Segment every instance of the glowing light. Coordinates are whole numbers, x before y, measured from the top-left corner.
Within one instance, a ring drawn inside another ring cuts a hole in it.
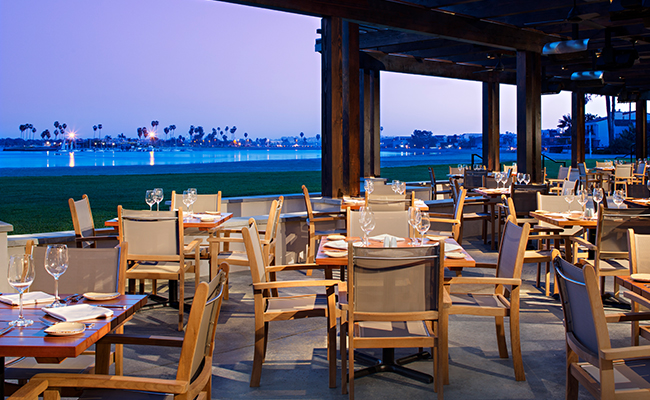
[[[148,164],[152,166],[156,164],[155,163],[154,151],[153,150],[149,152],[150,159]]]
[[[75,153],[71,151],[70,153],[69,151],[69,167],[74,167],[75,165]]]

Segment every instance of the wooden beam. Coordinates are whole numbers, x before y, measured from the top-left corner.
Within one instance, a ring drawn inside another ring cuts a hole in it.
[[[307,1],[303,0],[217,0],[227,2],[321,17],[336,17],[357,23],[382,28],[391,28],[407,32],[414,32],[438,37],[514,50],[525,50],[539,53],[545,43],[558,40],[558,38],[540,32],[468,17],[411,4],[386,0],[350,0],[343,2],[336,0]]]
[[[483,164],[486,165],[487,169],[493,171],[500,171],[500,134],[499,103],[500,99],[499,84],[495,82],[483,82],[483,102],[482,106],[483,112]]]
[[[517,159],[518,171],[531,174],[531,182],[541,182],[543,178],[541,166],[541,59],[540,53],[520,52],[517,55]]]
[[[361,149],[360,144],[361,140],[360,121],[361,116],[360,103],[359,29],[358,24],[343,21],[342,51],[343,73],[343,131],[344,151],[343,168],[345,175],[343,180],[345,185],[336,197],[344,195],[359,196],[360,192],[361,163],[359,157]]]
[[[361,166],[363,177],[380,177],[380,94],[379,90],[380,82],[380,74],[378,70],[371,70],[363,69],[360,74],[361,78],[361,109],[363,112],[363,118],[361,118]]]
[[[572,119],[571,134],[571,168],[577,168],[577,164],[585,161],[585,97],[583,91],[574,91],[572,94],[572,110],[571,115]]]
[[[495,80],[501,83],[516,84],[516,74],[507,71],[501,72],[483,72],[485,67],[460,64],[424,59],[418,59],[414,57],[386,54],[381,52],[368,50],[362,50],[360,62],[361,68],[413,74],[479,81]]]
[[[636,110],[635,114],[636,118],[636,159],[645,159],[648,157],[647,142],[647,100],[640,100],[636,102]]]

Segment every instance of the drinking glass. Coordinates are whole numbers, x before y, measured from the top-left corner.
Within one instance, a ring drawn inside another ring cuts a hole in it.
[[[163,189],[161,188],[155,188],[154,190],[155,200],[157,207],[157,211],[159,211],[159,204],[163,199],[164,198]]]
[[[196,188],[189,188],[188,191],[190,195],[191,205],[191,209],[192,207],[191,213],[193,213],[193,205],[196,201],[198,197],[198,193]]]
[[[33,320],[25,319],[23,315],[23,293],[32,283],[34,279],[35,273],[34,265],[32,256],[27,254],[23,254],[19,255],[15,255],[10,257],[7,274],[8,283],[19,292],[19,319],[9,322],[9,325],[21,327],[28,326],[33,324]]]
[[[184,205],[185,205],[185,209],[189,211],[191,203],[191,195],[188,190],[184,190],[186,191],[183,191],[183,196],[182,200]]]
[[[563,189],[563,195],[565,200],[568,204],[568,211],[570,212],[571,207],[570,207],[575,197],[573,188],[572,187],[568,187]]]
[[[506,188],[506,184],[508,181],[510,174],[507,172],[503,172],[501,175],[501,182],[503,183],[503,187],[504,189]]]
[[[620,208],[620,206],[624,201],[625,196],[622,190],[615,190],[614,193],[613,198],[613,202],[616,204],[617,208]]]
[[[497,184],[497,188],[499,188],[499,184],[501,180],[502,172],[495,172],[494,174],[494,178]]]
[[[420,233],[421,237],[421,241],[420,245],[424,245],[425,235],[426,231],[427,233],[430,227],[430,221],[429,214],[427,213],[421,213],[419,222],[417,225],[417,231]]]
[[[391,184],[391,188],[393,191],[393,192],[397,193],[399,182],[398,180],[393,180]]]
[[[409,207],[408,212],[409,217],[408,222],[414,232],[417,228],[419,221],[421,217],[421,213],[417,207]],[[411,245],[417,245],[417,241],[414,234],[410,239],[411,239]]]
[[[64,307],[66,304],[59,302],[58,287],[58,281],[60,276],[67,270],[68,264],[68,249],[66,244],[55,244],[53,245],[48,245],[45,258],[45,268],[48,273],[54,277],[55,281],[55,301],[48,307]]]
[[[517,176],[517,180],[518,184],[522,184],[522,183],[524,180],[524,174],[522,173],[518,173]]]
[[[404,196],[406,188],[406,183],[401,181],[400,180],[397,186],[397,193]]]
[[[588,201],[588,192],[586,189],[582,188],[578,190],[577,198],[577,202],[581,205],[583,212],[584,215],[585,211],[585,207]]]
[[[594,211],[598,212],[600,203],[601,203],[604,197],[604,193],[602,188],[594,188],[593,191],[593,200],[596,204],[596,210]]]
[[[374,190],[374,185],[373,181],[369,179],[365,179],[364,182],[364,188],[366,193],[371,194]]]
[[[530,183],[531,179],[530,174],[526,173],[525,175],[524,173],[524,182],[527,186]]]
[[[156,203],[155,197],[154,194],[154,190],[147,190],[145,196],[145,201],[148,206],[149,204],[150,210],[151,211],[152,211],[152,207],[154,203]]]
[[[359,219],[360,227],[364,233],[363,242],[364,247],[369,245],[368,235],[375,227],[375,223],[374,214],[370,208],[371,207],[366,207],[359,213]]]

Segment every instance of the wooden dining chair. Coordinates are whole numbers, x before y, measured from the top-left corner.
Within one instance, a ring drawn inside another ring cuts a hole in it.
[[[113,248],[68,248],[68,267],[66,272],[59,281],[59,292],[70,294],[76,293],[81,294],[89,292],[116,293],[125,294],[126,255],[128,251],[128,244],[125,242]],[[27,357],[12,360],[5,364],[4,376],[5,380],[5,393],[11,393],[36,374],[46,372],[69,373],[93,373],[95,365],[95,351],[88,351],[77,357],[69,357],[58,363],[38,363],[35,358]],[[53,290],[54,280],[48,273],[37,273],[29,291],[43,291],[50,294]],[[123,371],[122,345],[117,345],[111,358],[115,361],[115,375],[122,375]],[[33,248],[30,252],[33,257],[34,263],[42,269],[45,261],[46,247],[39,246]],[[6,381],[17,381],[18,385]],[[118,333],[124,329],[119,327]],[[42,324],[39,320],[35,324]]]
[[[498,259],[496,264],[476,263],[477,268],[496,268],[495,277],[466,277],[460,276],[449,278],[446,282],[450,287],[451,305],[448,311],[449,315],[464,315],[493,316],[495,320],[499,353],[501,358],[508,358],[508,353],[505,336],[504,318],[509,317],[510,339],[516,381],[525,381],[525,375],[521,351],[519,322],[520,292],[522,283],[521,275],[530,227],[526,222],[522,227],[515,224],[512,217],[508,217],[504,229],[500,245]],[[453,289],[456,284],[471,285],[490,285],[494,287],[493,293],[477,292],[458,292]]]
[[[341,319],[341,360],[342,366],[341,377],[344,394],[349,384],[349,398],[354,399],[355,362],[355,350],[363,348],[432,348],[434,357],[433,372],[438,399],[443,397],[443,385],[446,361],[446,352],[447,330],[445,309],[449,304],[448,295],[443,288],[444,274],[443,240],[433,245],[399,248],[373,248],[355,247],[350,243],[348,252],[347,301]],[[395,363],[388,364],[386,370],[407,374],[410,370]],[[347,338],[349,356],[346,360],[345,334]]]
[[[306,219],[309,235],[309,239],[307,252],[306,263],[311,264],[315,262],[315,258],[318,247],[317,241],[322,237],[332,234],[345,234],[345,229],[333,228],[325,230],[321,229],[316,229],[317,225],[322,226],[323,223],[328,223],[330,224],[345,220],[345,215],[338,211],[314,213],[312,203],[307,187],[302,184],[302,188],[307,214],[307,221]]]
[[[396,211],[375,211],[373,207],[375,227],[369,235],[372,236],[387,234],[402,238],[411,238],[413,233],[408,224],[409,214],[408,210]],[[349,237],[363,237],[363,232],[359,224],[360,212],[348,209],[347,212],[346,235]]]
[[[47,388],[44,392],[45,398],[59,398],[59,392],[65,388],[75,388],[82,391],[81,398],[109,399],[162,398],[193,399],[210,399],[212,390],[212,370],[215,335],[222,302],[223,288],[227,275],[227,265],[223,265],[225,269],[220,271],[210,283],[201,282],[196,289],[184,337],[108,335],[97,343],[98,351],[103,347],[118,343],[128,345],[181,347],[180,357],[175,379],[171,379],[95,374],[86,375],[56,374],[49,373],[36,375],[34,378],[35,386],[40,380],[47,381]]]
[[[566,348],[566,399],[578,399],[580,384],[596,399],[632,399],[650,398],[650,381],[647,370],[650,359],[650,346],[636,346],[612,348],[607,323],[630,320],[639,316],[605,315],[599,291],[599,286],[596,273],[591,265],[576,266],[558,257],[554,261],[564,317]]]
[[[547,178],[545,183],[549,184],[549,193],[561,194],[562,187],[563,183],[569,179],[571,169],[570,165],[569,167],[560,166],[559,168],[557,178]]]
[[[450,224],[450,230],[438,230],[433,228],[429,230],[428,234],[435,236],[445,236],[453,238],[458,244],[462,244],[462,227],[463,211],[467,192],[466,189],[461,188],[459,192],[457,201],[455,201],[453,213],[449,214],[445,213],[439,213],[429,212],[430,221],[433,226],[434,223],[439,224]]]
[[[75,233],[75,240],[77,247],[113,247],[119,243],[115,229],[111,228],[95,228],[94,222],[88,196],[84,194],[81,200],[75,201],[72,197],[68,201]]]
[[[613,190],[617,190],[618,187],[622,186],[626,197],[627,197],[627,183],[634,183],[633,170],[633,165],[629,164],[624,164],[622,165],[616,165],[614,174],[613,183]]]
[[[185,282],[185,275],[194,272],[195,287],[199,285],[200,273],[198,266],[200,262],[200,255],[199,251],[200,239],[196,239],[186,246],[184,242],[184,233],[182,208],[172,211],[154,211],[128,210],[119,205],[118,210],[119,232],[120,243],[129,242],[129,249],[127,257],[128,267],[125,275],[129,283],[129,291],[133,293],[135,289],[134,280],[153,279],[152,290],[152,295],[157,295],[157,280],[161,279],[170,281],[170,289],[169,298],[164,301],[172,303],[177,296],[179,307],[179,318],[178,329],[182,331],[183,325]],[[178,292],[172,291],[172,280],[177,282]],[[192,254],[193,258],[186,258],[187,254]],[[141,283],[140,292],[144,289]]]
[[[194,213],[217,212],[221,212],[221,201],[222,195],[220,190],[215,194],[198,194],[195,203],[191,207]],[[183,201],[183,193],[177,194],[176,191],[172,191],[171,200],[171,210],[184,206]]]
[[[650,263],[647,262],[650,260],[650,234],[636,234],[633,229],[628,229],[628,242],[629,256],[630,274],[650,274]],[[650,325],[640,326],[638,321],[632,321],[631,345],[635,346],[639,346],[639,336],[643,337],[647,340],[650,340]],[[638,294],[627,290],[623,295],[631,301],[631,312],[639,312],[639,303],[648,309],[648,301],[644,299]]]
[[[643,184],[647,183],[646,182],[647,162],[638,162],[633,172],[633,174],[632,179],[633,183]]]
[[[255,315],[255,337],[253,365],[250,382],[250,387],[258,387],[260,383],[263,363],[265,359],[269,328],[269,322],[292,320],[311,317],[326,317],[327,350],[329,366],[329,387],[336,387],[336,321],[337,315],[335,303],[335,287],[341,281],[328,279],[322,280],[302,280],[292,281],[284,280],[270,281],[269,274],[285,271],[293,271],[309,269],[318,269],[323,268],[316,264],[297,264],[278,266],[267,266],[257,228],[254,219],[249,219],[249,226],[242,229],[242,233],[250,265],[252,280]],[[288,294],[293,288],[319,288],[321,293],[311,292],[306,294],[301,289],[300,294]],[[280,293],[276,296],[271,293],[275,288]]]
[[[577,164],[580,178],[580,182],[585,188],[590,189],[597,186],[600,182],[597,175],[593,173],[590,173],[586,166],[586,162],[582,162]]]

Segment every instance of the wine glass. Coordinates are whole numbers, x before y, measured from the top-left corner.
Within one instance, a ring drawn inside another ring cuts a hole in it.
[[[508,172],[503,172],[501,175],[501,182],[503,183],[503,187],[505,190],[506,186],[506,182],[507,183],[510,176],[510,173]]]
[[[501,180],[502,172],[495,172],[494,174],[494,178],[497,184],[497,188],[499,188],[499,184]]]
[[[164,198],[163,189],[161,188],[155,188],[154,190],[155,200],[157,207],[157,211],[159,211],[159,204],[163,199]]]
[[[524,182],[527,186],[530,183],[531,179],[530,174],[526,173],[525,175],[524,173]]]
[[[578,190],[577,197],[577,202],[581,205],[583,212],[583,216],[585,212],[585,207],[588,201],[588,192],[586,189],[582,188]]]
[[[429,214],[427,213],[420,213],[420,220],[417,225],[417,230],[420,234],[421,236],[421,241],[420,245],[424,245],[425,236],[424,236],[427,231],[429,230],[430,226],[430,221]]]
[[[364,233],[363,242],[364,247],[369,245],[368,235],[375,227],[375,223],[374,214],[370,208],[371,207],[365,207],[362,212],[361,211],[359,215],[359,219],[360,227]]]
[[[404,196],[406,188],[406,183],[400,180],[397,186],[397,193]]]
[[[148,206],[149,204],[150,210],[151,211],[152,211],[152,207],[154,203],[156,203],[155,197],[154,194],[154,190],[147,190],[145,196],[145,201]]]
[[[646,185],[649,191],[650,191],[650,179],[648,179]]]
[[[365,179],[364,182],[364,188],[366,193],[371,194],[374,190],[374,183],[373,181],[369,179]]]
[[[15,255],[10,257],[7,274],[8,283],[19,292],[19,319],[9,322],[9,325],[21,327],[28,326],[33,324],[33,320],[25,319],[23,315],[23,293],[33,282],[35,274],[34,264],[32,256],[28,254],[23,254],[19,255]]]
[[[397,189],[399,182],[398,180],[393,180],[391,184],[391,188],[393,191],[393,192],[397,193]]]
[[[191,213],[193,213],[193,205],[196,201],[198,197],[197,189],[195,188],[189,188],[188,191],[190,195],[191,205],[191,209],[192,207]]]
[[[421,217],[421,213],[417,207],[409,207],[408,212],[409,217],[408,222],[414,232],[417,228],[419,221]],[[411,245],[413,245],[417,244],[417,240],[415,239],[415,235],[412,235],[414,236],[410,238],[411,240]]]
[[[596,204],[596,212],[598,212],[600,203],[601,203],[604,197],[604,193],[602,188],[595,188],[594,187],[592,197],[593,195],[593,200]]]
[[[621,205],[624,201],[625,196],[622,190],[615,190],[613,196],[613,201],[616,205],[619,209]]]
[[[518,184],[520,184],[521,185],[524,180],[524,173],[517,173],[517,180]]]
[[[566,186],[568,187],[563,188],[563,195],[565,200],[568,204],[568,210],[570,213],[571,208],[571,204],[573,201],[575,197],[574,192],[574,188],[570,186]]]
[[[182,199],[184,206],[185,204],[185,209],[189,211],[191,203],[191,195],[188,190],[184,190],[186,191],[183,191],[183,195]]]
[[[66,244],[54,244],[52,245],[48,245],[45,258],[45,268],[48,273],[54,277],[55,281],[55,300],[49,307],[55,308],[58,307],[64,307],[66,304],[59,302],[58,289],[58,281],[60,276],[67,270],[68,264],[68,249]]]

